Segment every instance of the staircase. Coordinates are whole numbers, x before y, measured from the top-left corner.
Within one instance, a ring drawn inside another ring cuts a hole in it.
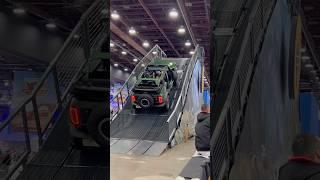
[[[18,108],[14,110],[6,121],[0,124],[0,135],[10,130],[12,124],[19,121],[23,123],[23,128],[20,133],[22,139],[24,139],[22,143],[8,141],[5,148],[13,152],[11,158],[11,162],[7,169],[8,171],[0,174],[0,179],[9,179],[15,172],[21,166],[31,159],[31,148],[30,135],[36,134],[38,140],[37,147],[41,148],[53,128],[60,118],[69,102],[70,98],[69,90],[79,74],[91,58],[93,52],[100,48],[103,42],[107,40],[108,34],[107,34],[109,26],[107,3],[105,0],[96,0],[82,16],[78,23],[69,36],[62,47],[51,62],[33,90],[30,96],[25,99]],[[40,115],[38,99],[39,98],[38,93],[44,89],[52,79],[54,83],[55,100],[55,107],[49,119],[43,119]],[[35,123],[36,127],[36,132],[31,132],[28,126],[31,123]],[[31,107],[33,116],[27,116],[27,112]],[[0,140],[3,138],[1,135]]]

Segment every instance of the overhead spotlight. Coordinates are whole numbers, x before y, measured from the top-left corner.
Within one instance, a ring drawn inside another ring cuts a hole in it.
[[[145,64],[143,64],[140,66],[145,67]]]
[[[195,52],[193,50],[188,53],[191,55],[193,55]]]
[[[18,7],[13,9],[13,13],[19,15],[25,14],[26,10],[25,9],[21,7]]]
[[[136,35],[137,32],[136,31],[132,26],[129,30],[129,34],[132,35]]]
[[[76,34],[72,37],[75,39],[79,39],[80,36],[77,34]]]
[[[110,42],[110,47],[114,47],[115,46],[114,43]]]
[[[142,47],[148,48],[150,45],[148,41],[144,41],[142,45],[144,46]]]
[[[305,67],[308,68],[313,68],[314,67],[313,64],[305,64]]]
[[[106,9],[102,9],[101,12],[102,15],[107,15],[108,14],[108,10]]]
[[[128,71],[128,68],[125,68],[124,71]]]
[[[157,51],[153,51],[152,54],[156,55],[157,53]]]
[[[302,56],[301,59],[304,60],[310,60],[310,57],[308,56]]]
[[[116,62],[114,65],[114,67],[118,67],[119,66]]]
[[[114,20],[118,20],[120,17],[120,16],[116,10],[114,10],[111,14],[111,18]]]
[[[191,45],[191,43],[188,39],[185,43],[185,46],[190,47]]]
[[[47,27],[45,28],[51,29],[55,29],[57,27],[55,23],[51,22],[47,23],[45,26]]]
[[[174,8],[172,9],[171,9],[169,13],[169,17],[172,19],[177,19],[177,18],[179,15],[176,9]]]
[[[185,34],[186,32],[185,28],[182,26],[178,29],[178,33],[181,34]]]
[[[127,52],[126,51],[122,51],[121,54],[123,55],[127,55]]]
[[[133,61],[136,62],[139,60],[135,58],[134,57]]]

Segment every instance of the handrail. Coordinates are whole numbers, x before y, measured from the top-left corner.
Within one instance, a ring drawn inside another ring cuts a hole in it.
[[[96,0],[81,17],[79,21],[49,65],[37,83],[30,96],[24,99],[22,103],[12,112],[7,120],[0,124],[0,134],[14,121],[22,119],[25,138],[25,148],[23,153],[19,154],[19,158],[17,162],[13,164],[11,168],[6,175],[6,179],[10,178],[17,168],[21,165],[26,162],[31,151],[31,145],[30,145],[28,121],[30,121],[27,116],[26,108],[28,105],[32,105],[33,112],[33,117],[32,121],[35,121],[36,132],[38,137],[38,145],[41,146],[46,135],[49,133],[50,125],[53,125],[56,120],[60,119],[61,115],[71,98],[68,96],[71,86],[85,65],[91,58],[92,50],[99,46],[101,41],[105,40],[107,28],[105,24],[101,23],[105,18],[103,13],[106,6],[106,1],[102,0]],[[39,113],[38,94],[44,85],[49,79],[53,80],[56,102],[52,103],[56,106],[46,121],[41,121]],[[52,115],[58,113],[58,118]]]
[[[176,103],[174,109],[166,122],[168,125],[169,135],[168,140],[169,142],[172,140],[175,131],[178,126],[178,122],[181,117],[182,113],[184,110],[185,105],[187,98],[188,92],[190,87],[191,81],[193,74],[194,66],[196,65],[197,61],[203,59],[204,57],[204,49],[198,45],[197,44],[195,51],[195,53],[191,58],[187,67],[187,71],[185,73],[185,77],[183,81],[183,85],[182,85],[180,94]]]
[[[223,66],[215,94],[217,98],[215,100],[215,105],[213,109],[214,119],[217,123],[211,139],[211,178],[220,180],[228,178],[233,162],[234,156],[241,131],[241,126],[245,108],[247,103],[247,97],[250,92],[250,88],[258,59],[268,24],[271,18],[273,10],[276,4],[277,0],[268,1],[264,0],[260,0],[256,2],[248,0],[248,2],[253,3],[251,8],[253,8],[252,12],[247,15],[245,23],[241,23],[234,37],[235,39],[230,46],[231,53],[225,61],[228,63]],[[234,72],[230,78],[230,69]],[[241,48],[239,52],[239,47]]]
[[[194,70],[191,67],[195,65],[195,62],[199,59],[197,58],[199,54],[197,53],[202,53],[200,54],[201,56],[204,50],[202,49],[204,48],[200,48],[199,45],[197,45],[195,51],[195,52],[191,58],[187,68],[187,72],[184,74],[186,74],[184,79],[183,84],[181,89],[184,90],[189,88],[186,88],[186,84],[187,82],[189,86],[190,80],[192,77],[190,73],[190,69]],[[168,123],[172,118],[174,113],[176,112],[180,102],[181,98],[186,96],[187,92],[187,90],[185,91],[179,95],[178,100],[172,113],[169,117],[167,121]],[[185,97],[183,100],[183,102],[185,102]]]

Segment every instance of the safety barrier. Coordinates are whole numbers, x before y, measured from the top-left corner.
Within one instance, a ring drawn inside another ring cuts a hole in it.
[[[218,82],[215,91],[216,99],[214,99],[213,118],[213,122],[218,122],[214,130],[211,140],[211,179],[216,179],[218,180],[227,179],[232,166],[234,155],[239,137],[241,133],[242,120],[250,87],[250,85],[261,48],[266,29],[274,7],[276,3],[276,0],[263,0],[253,1],[249,0],[243,3],[243,12],[239,14],[240,18],[239,18],[235,28],[236,30],[231,42],[224,57],[221,70],[218,74]],[[248,11],[249,7],[253,11]]]
[[[17,168],[26,162],[30,157],[31,147],[30,136],[36,136],[38,140],[38,147],[42,145],[51,128],[56,120],[58,120],[63,110],[68,105],[70,98],[69,91],[73,83],[76,79],[78,75],[85,65],[90,59],[92,52],[90,51],[95,51],[107,37],[107,22],[108,12],[105,0],[96,0],[82,16],[80,20],[67,39],[64,44],[50,64],[28,97],[20,103],[20,106],[15,109],[6,121],[0,124],[0,137],[1,143],[14,136],[20,139],[19,143],[8,140],[5,145],[1,144],[2,148],[6,147],[6,149],[9,153],[8,157],[11,163],[6,172],[0,174],[0,179],[11,177]],[[40,96],[44,93],[48,93],[48,84],[52,79],[54,83],[55,101],[55,107],[50,107],[49,111],[43,112],[40,108],[42,107],[38,102]],[[11,125],[15,123],[18,124],[22,122],[21,129],[13,129]],[[30,123],[35,124],[36,129],[30,129]],[[43,113],[49,113],[49,115],[44,118]],[[11,135],[3,135],[8,133]],[[9,151],[15,151],[12,153]]]
[[[198,45],[197,45],[194,53],[187,67],[187,69],[185,73],[185,76],[182,82],[183,84],[181,88],[181,92],[179,96],[176,104],[173,111],[167,121],[169,133],[169,140],[170,142],[174,135],[175,130],[178,126],[178,121],[181,117],[185,104],[189,88],[189,86],[191,81],[194,68],[198,60],[203,60],[204,56],[204,49]]]
[[[110,101],[110,116],[112,120],[116,117],[117,114],[119,114],[129,99],[130,93],[135,84],[137,80],[139,75],[143,72],[147,65],[153,60],[158,57],[163,58],[167,57],[164,51],[157,45],[155,45],[141,60],[136,66],[130,75],[121,88],[117,90],[117,92],[112,98]],[[115,103],[117,104],[114,108],[113,104]]]

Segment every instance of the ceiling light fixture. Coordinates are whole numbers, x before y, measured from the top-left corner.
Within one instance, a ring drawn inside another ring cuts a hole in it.
[[[47,27],[45,28],[51,29],[55,29],[57,27],[55,23],[51,22],[47,23],[45,26]]]
[[[132,26],[129,30],[129,34],[132,35],[136,35],[137,32],[136,31]]]
[[[125,68],[124,71],[128,71],[128,68]]]
[[[191,45],[191,43],[188,39],[185,43],[185,46],[190,47]]]
[[[157,53],[157,51],[153,51],[152,54],[156,55]]]
[[[193,55],[195,52],[193,50],[188,53],[191,55]]]
[[[136,62],[139,60],[135,58],[134,57],[133,61]]]
[[[77,34],[76,34],[72,37],[75,39],[79,39],[81,37]]]
[[[114,10],[111,14],[111,18],[114,20],[118,20],[120,17],[120,16],[116,10]]]
[[[110,47],[114,47],[115,46],[114,43],[110,42]]]
[[[119,66],[116,62],[114,65],[114,67],[118,67]]]
[[[186,31],[184,27],[182,26],[178,29],[178,33],[181,34],[185,34]]]
[[[127,52],[126,51],[122,51],[121,54],[123,55],[127,55]]]
[[[144,41],[142,45],[144,46],[142,47],[148,48],[150,45],[148,41]]]
[[[305,68],[313,68],[314,67],[313,64],[305,64]]]
[[[21,15],[25,14],[26,10],[25,9],[21,7],[16,7],[18,8],[14,8],[13,11],[14,14]]]
[[[169,13],[169,17],[172,19],[177,19],[179,15],[176,9],[174,8],[172,9],[171,9]]]
[[[145,64],[143,64],[140,66],[145,67]]]

